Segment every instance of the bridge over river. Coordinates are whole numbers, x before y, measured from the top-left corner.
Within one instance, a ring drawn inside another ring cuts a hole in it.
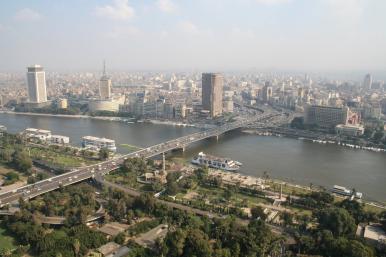
[[[0,194],[0,207],[1,207],[18,200],[20,198],[27,200],[48,192],[58,189],[59,187],[71,185],[88,179],[93,178],[97,175],[102,175],[102,176],[119,167],[126,159],[135,157],[146,158],[150,158],[178,148],[184,150],[188,145],[201,140],[212,137],[216,137],[229,131],[241,128],[254,123],[263,121],[281,115],[277,113],[272,113],[268,112],[252,118],[241,118],[237,121],[206,130],[195,133],[152,146],[96,164],[79,168],[75,170],[28,185]]]

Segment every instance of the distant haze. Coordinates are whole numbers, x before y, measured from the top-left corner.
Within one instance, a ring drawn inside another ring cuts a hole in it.
[[[102,0],[93,1],[77,0],[60,1],[38,0],[32,1],[20,0],[16,1],[0,1],[0,71],[23,71],[27,65],[38,63],[50,70],[101,70],[102,59],[107,59],[108,69],[115,70],[233,70],[256,69],[274,70],[373,71],[386,71],[386,1],[382,0],[209,0]]]

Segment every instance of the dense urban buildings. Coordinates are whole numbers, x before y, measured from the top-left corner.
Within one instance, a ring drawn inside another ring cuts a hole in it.
[[[216,117],[222,114],[223,106],[223,83],[224,83],[222,74],[217,73],[202,73],[202,105],[204,110],[210,111],[210,117]]]
[[[0,62],[0,257],[315,257],[386,257],[386,29],[386,1],[358,0],[258,0],[224,1],[133,0],[65,1],[0,1],[0,57],[6,61]],[[109,57],[110,69],[98,67],[100,55]]]
[[[36,104],[47,102],[46,83],[44,68],[39,65],[35,65],[27,68],[27,74],[28,94],[28,98],[30,103],[38,103]]]

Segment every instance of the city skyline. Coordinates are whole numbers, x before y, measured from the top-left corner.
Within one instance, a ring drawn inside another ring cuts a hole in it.
[[[76,3],[76,10],[72,1],[58,4],[45,1],[20,1],[3,3],[1,8],[0,33],[3,39],[0,43],[0,53],[7,62],[0,65],[0,70],[20,70],[25,69],[26,64],[40,63],[52,70],[98,70],[102,58],[108,59],[112,70],[190,70],[195,69],[216,71],[253,69],[278,70],[357,70],[365,71],[386,70],[386,34],[381,26],[386,22],[381,12],[385,9],[386,3],[381,1],[346,0],[342,1],[319,0],[310,2],[302,0],[246,0],[235,3],[228,1],[180,1],[164,0],[152,1],[105,0],[99,1]]]
[[[61,1],[39,0],[13,0],[0,3],[0,161],[0,256],[25,257],[135,256],[140,257],[228,257],[261,256],[284,257],[317,256],[386,257],[386,29],[386,0],[73,0]]]

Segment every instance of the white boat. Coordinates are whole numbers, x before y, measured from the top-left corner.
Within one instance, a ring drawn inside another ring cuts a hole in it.
[[[205,166],[217,169],[220,169],[228,171],[237,171],[240,167],[241,166],[236,163],[242,164],[239,162],[237,162],[227,158],[224,158],[212,156],[205,154],[201,151],[199,154],[192,159],[191,163],[196,165]]]
[[[238,161],[234,161],[235,164],[239,166],[240,166],[244,165],[242,163]]]
[[[334,193],[341,195],[347,196],[351,196],[352,191],[342,186],[334,185],[332,189],[330,190]]]
[[[342,186],[334,185],[332,189],[331,188],[331,192],[341,195],[345,196],[349,196],[354,198],[361,199],[363,195],[361,192],[358,192],[353,190],[347,189],[348,188]]]

